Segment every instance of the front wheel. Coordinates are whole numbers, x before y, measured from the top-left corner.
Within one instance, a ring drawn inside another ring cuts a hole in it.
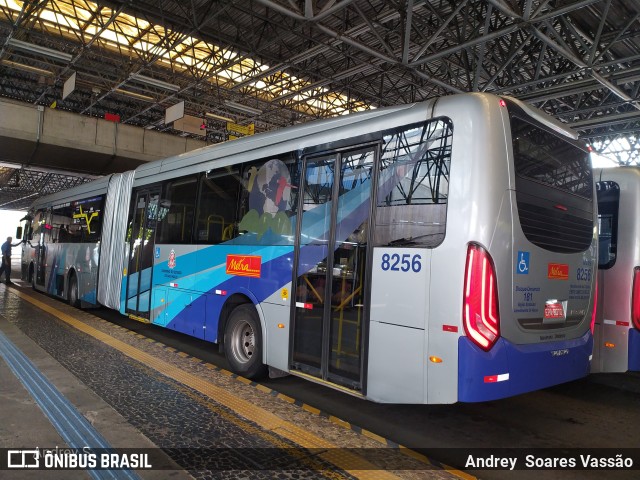
[[[261,327],[258,315],[253,305],[244,304],[235,308],[232,312],[226,325],[224,336],[225,354],[231,369],[235,373],[250,379],[256,379],[266,376],[267,368],[262,361],[263,348]]]

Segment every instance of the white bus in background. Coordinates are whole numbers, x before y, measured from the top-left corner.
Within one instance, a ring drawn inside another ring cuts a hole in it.
[[[592,365],[592,372],[613,372],[640,371],[640,224],[638,220],[640,213],[640,167],[617,167],[611,168],[595,169],[594,174],[597,189],[599,229],[598,304],[594,335],[594,357]]]
[[[234,373],[250,376],[293,374],[372,401],[402,403],[449,403],[499,399],[577,379],[589,374],[592,349],[591,325],[597,245],[594,186],[588,150],[577,141],[577,135],[547,115],[517,100],[479,93],[458,95],[327,119],[231,141],[151,163],[36,201],[25,234],[22,273],[35,288],[82,306],[102,304],[137,319],[220,344]]]

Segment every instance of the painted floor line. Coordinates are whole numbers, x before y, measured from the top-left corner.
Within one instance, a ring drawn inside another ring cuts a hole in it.
[[[378,468],[359,456],[343,449],[290,422],[283,419],[274,414],[232,394],[228,391],[123,342],[112,337],[107,334],[87,325],[71,316],[14,288],[11,293],[16,293],[21,298],[79,330],[112,347],[131,358],[211,398],[245,418],[287,439],[304,448],[326,450],[317,456],[355,477],[366,480],[371,479],[397,479],[398,477],[388,472],[374,469]]]
[[[9,340],[4,333],[0,330],[0,354],[14,374],[23,385],[68,446],[75,449],[91,448],[108,449],[113,448],[62,393],[43,375],[24,353]],[[125,469],[116,471],[111,469],[99,470],[88,469],[87,473],[96,480],[126,478],[133,480],[140,480],[139,476],[131,470]]]
[[[184,384],[209,397],[247,419],[305,448],[314,449],[328,449],[320,457],[359,479],[399,478],[391,473],[378,470],[363,458],[353,453],[338,448],[331,443],[247,401],[232,394],[228,391],[110,336],[103,332],[87,325],[74,317],[40,301],[28,294],[17,289],[12,289],[12,292],[39,308],[81,331],[114,348],[124,354],[152,368],[170,378]],[[450,466],[435,461],[419,453],[402,446],[398,446],[409,456],[423,463],[436,465],[451,474],[465,480],[476,480],[474,476]],[[351,425],[343,420],[336,422],[334,416],[331,421],[338,425]],[[379,441],[388,445],[389,441]],[[176,350],[171,347],[167,347],[168,350]],[[275,392],[278,397],[284,396]]]

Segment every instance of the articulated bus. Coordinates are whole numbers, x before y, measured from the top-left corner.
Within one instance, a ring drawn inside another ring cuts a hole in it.
[[[515,395],[583,377],[589,373],[592,349],[592,318],[597,246],[595,190],[588,152],[573,132],[541,112],[517,100],[485,94],[464,94],[322,120],[223,143],[154,162],[36,201],[25,228],[22,275],[35,289],[84,307],[100,305],[119,310],[124,315],[219,344],[234,372],[249,378],[293,374],[375,402],[442,403],[485,401]]]
[[[594,177],[596,182],[599,226],[598,274],[597,283],[598,292],[597,299],[598,306],[594,334],[594,356],[592,364],[592,372],[615,372],[640,371],[640,222],[636,221],[640,207],[640,167],[614,167],[594,170]]]

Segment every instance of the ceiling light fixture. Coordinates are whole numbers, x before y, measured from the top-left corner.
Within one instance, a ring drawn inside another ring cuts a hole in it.
[[[156,100],[152,97],[127,90],[116,88],[114,91],[117,93],[123,94],[128,96],[142,100],[153,102]]]
[[[263,113],[263,111],[256,108],[250,107],[233,101],[225,100],[224,103],[228,106],[237,110],[243,112],[256,115],[259,115]]]
[[[176,92],[182,88],[180,86],[166,82],[157,79],[134,73],[129,76],[129,79],[143,83],[147,85],[153,86]]]
[[[71,54],[66,53],[38,45],[26,42],[12,38],[10,38],[7,43],[11,46],[16,49],[25,51],[45,56],[62,61],[70,62],[73,57]]]
[[[229,122],[234,122],[234,120],[230,118],[212,113],[208,112],[206,112],[205,115],[206,116],[213,119]]]
[[[49,70],[43,69],[36,67],[4,59],[0,61],[4,65],[20,70],[38,74],[45,76],[53,76],[53,72]]]

